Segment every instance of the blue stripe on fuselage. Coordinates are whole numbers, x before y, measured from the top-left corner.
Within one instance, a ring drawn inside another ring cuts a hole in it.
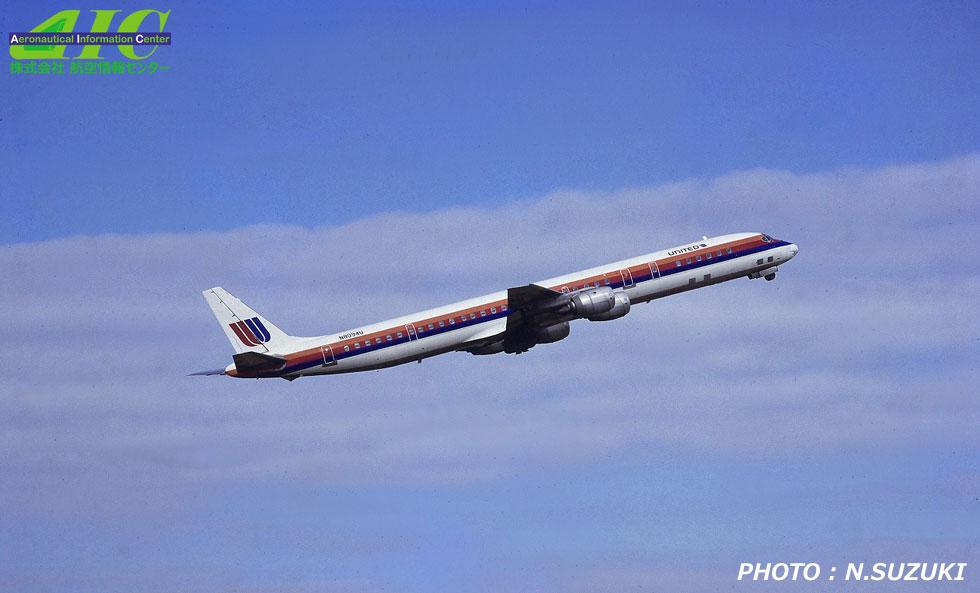
[[[443,328],[433,323],[433,329],[421,329],[413,324],[405,324],[415,326],[417,338],[413,341],[405,330],[403,338],[394,338],[390,341],[383,339],[381,343],[364,344],[360,348],[347,351],[333,352],[334,359],[338,361],[389,347],[422,339],[431,336],[475,325],[508,316],[510,310],[501,310],[496,313],[488,313],[482,317],[478,316],[474,319],[468,319],[464,322],[457,321],[453,324],[446,324]],[[773,241],[773,242],[730,254],[723,251],[722,256],[713,255],[711,259],[696,260],[697,252],[693,252],[690,264],[685,263],[680,267],[675,266],[659,272],[658,278],[718,263],[788,245],[786,241]],[[313,367],[322,366],[322,362],[314,360],[287,366],[272,377],[296,372]],[[654,273],[648,272],[644,274],[632,275],[634,285],[654,279]],[[615,289],[625,287],[623,280],[605,285]],[[398,329],[393,329],[391,333],[397,335]],[[709,252],[705,250],[702,254]]]

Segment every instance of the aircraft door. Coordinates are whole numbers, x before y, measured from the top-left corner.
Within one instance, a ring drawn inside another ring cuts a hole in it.
[[[338,363],[337,362],[333,353],[331,345],[327,345],[322,347],[321,348],[323,359],[323,366],[330,366]]]
[[[651,273],[651,279],[655,279],[661,276],[659,270],[657,263],[654,261],[649,264],[650,269]]]
[[[416,331],[415,330],[414,325],[410,324],[405,325],[406,332],[409,336],[409,340],[412,341],[417,339]]]
[[[631,273],[629,269],[624,269],[620,271],[622,277],[623,283],[623,288],[629,288],[634,286],[634,281]]]

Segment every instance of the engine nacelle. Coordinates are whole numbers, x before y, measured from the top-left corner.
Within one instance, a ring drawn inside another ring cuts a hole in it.
[[[570,300],[575,316],[589,318],[601,315],[611,310],[616,305],[616,299],[614,291],[611,287],[606,286],[592,289],[576,293],[571,296]]]
[[[748,274],[748,278],[753,279],[763,278],[763,277],[767,280],[771,280],[775,278],[775,275],[778,270],[779,269],[775,267],[771,267]]]
[[[570,334],[570,326],[568,321],[549,326],[534,329],[534,338],[536,343],[553,343],[565,338]]]
[[[628,296],[623,292],[617,292],[615,294],[613,307],[604,313],[587,317],[591,321],[604,321],[616,319],[624,316],[631,310],[631,302]]]

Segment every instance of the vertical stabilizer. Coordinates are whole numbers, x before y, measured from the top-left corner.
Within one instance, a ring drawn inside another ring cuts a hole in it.
[[[251,352],[264,353],[287,352],[290,346],[296,339],[286,334],[272,323],[257,313],[237,298],[220,287],[215,287],[202,292],[205,298],[225,333],[235,349],[236,353]]]

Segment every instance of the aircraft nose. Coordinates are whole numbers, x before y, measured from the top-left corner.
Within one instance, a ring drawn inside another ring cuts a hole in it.
[[[796,256],[799,250],[798,245],[794,244],[789,245],[789,258],[792,258]]]

